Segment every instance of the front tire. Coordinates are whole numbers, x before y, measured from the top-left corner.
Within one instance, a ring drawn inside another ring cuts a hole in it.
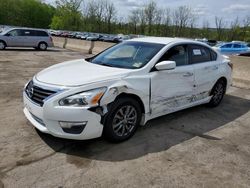
[[[4,50],[6,47],[6,43],[4,41],[0,41],[0,50]]]
[[[140,106],[138,102],[132,98],[131,98],[123,97],[125,98],[120,98],[113,102],[109,109],[110,109],[105,119],[103,135],[107,140],[114,142],[120,142],[124,141],[128,139],[134,135],[139,125],[141,120],[142,114]]]
[[[48,47],[47,43],[43,42],[40,42],[38,46],[38,49],[44,51],[48,50],[47,49],[47,45]]]
[[[222,80],[217,81],[217,82],[213,88],[211,92],[211,95],[212,97],[209,103],[208,104],[209,107],[217,107],[221,102],[225,94],[226,90],[226,83],[225,81],[221,79]]]

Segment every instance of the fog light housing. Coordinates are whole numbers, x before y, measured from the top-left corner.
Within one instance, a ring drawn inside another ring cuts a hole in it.
[[[67,122],[61,121],[59,122],[60,126],[64,132],[71,134],[78,134],[82,133],[82,132],[87,124],[87,121],[79,122]]]

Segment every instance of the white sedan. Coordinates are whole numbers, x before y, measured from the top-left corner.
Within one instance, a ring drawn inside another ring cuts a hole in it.
[[[220,104],[227,89],[231,83],[232,65],[229,60],[205,44],[190,40],[174,38],[161,38],[153,37],[149,38],[132,39],[114,46],[95,56],[90,58],[70,61],[55,65],[44,70],[35,75],[31,81],[25,86],[23,94],[24,104],[24,113],[28,120],[40,131],[58,137],[81,140],[96,138],[102,136],[112,141],[123,141],[131,137],[135,132],[139,125],[143,125],[151,119],[194,106],[204,104],[214,107]]]

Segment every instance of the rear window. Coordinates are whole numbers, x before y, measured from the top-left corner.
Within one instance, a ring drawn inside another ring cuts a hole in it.
[[[191,63],[193,64],[198,63],[211,61],[210,49],[209,51],[209,49],[202,46],[196,45],[191,45],[190,49],[191,57]]]
[[[39,36],[48,36],[48,33],[44,31],[36,31],[36,35]]]
[[[212,61],[216,61],[217,57],[217,53],[210,49],[204,46],[198,45],[190,45],[190,50],[191,64],[201,63],[206,62]]]

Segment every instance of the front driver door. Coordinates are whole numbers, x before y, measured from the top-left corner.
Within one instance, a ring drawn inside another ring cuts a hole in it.
[[[179,45],[171,48],[162,56],[158,62],[169,60],[176,62],[176,68],[172,70],[163,70],[159,71],[155,70],[150,73],[151,79],[151,101],[150,105],[152,116],[156,117],[165,114],[175,111],[190,104],[192,101],[192,97],[194,93],[194,71],[193,66],[189,64],[188,50],[187,45]]]
[[[6,39],[5,37],[7,45],[8,46],[13,47],[17,47],[21,45],[21,41],[20,40],[21,34],[20,30],[16,29],[9,31],[6,35]]]

